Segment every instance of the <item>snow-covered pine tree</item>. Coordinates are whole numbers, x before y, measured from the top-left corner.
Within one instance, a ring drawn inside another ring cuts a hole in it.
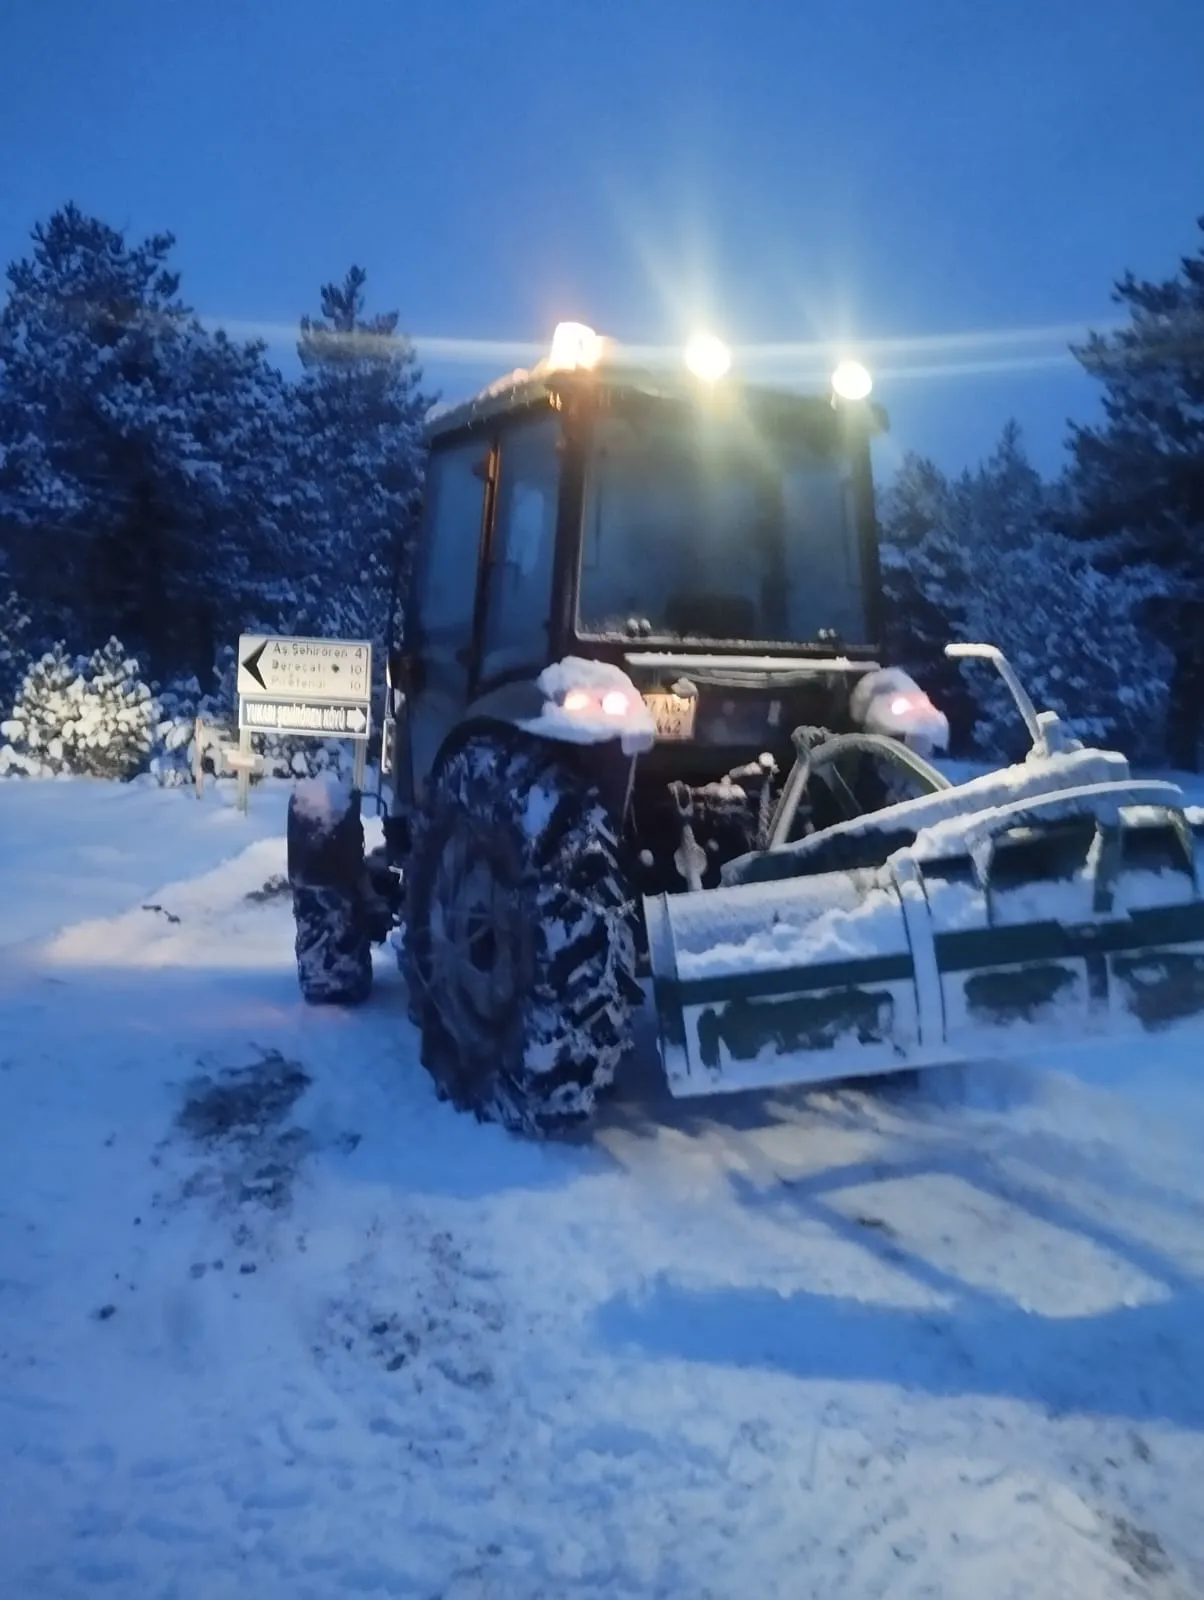
[[[5,591],[0,587],[0,718],[6,717],[12,709],[16,692],[29,664],[28,643],[30,620],[28,612],[15,590]]]
[[[1038,709],[1054,709],[1075,735],[1087,743],[1122,749],[1138,762],[1158,761],[1164,748],[1168,684],[1173,663],[1170,653],[1139,626],[1133,615],[1135,597],[1122,579],[1109,577],[1093,567],[1082,547],[1056,532],[1038,526],[1029,538],[992,556],[989,581],[977,582],[968,616],[970,632],[1003,648]],[[966,663],[977,693],[979,712],[974,738],[984,753],[1016,760],[1026,754],[1030,741],[1009,691],[993,670]]]
[[[298,348],[303,370],[297,389],[300,423],[298,438],[299,477],[313,488],[307,549],[312,559],[299,623],[317,631],[364,637],[375,642],[380,662],[391,591],[409,559],[421,489],[421,426],[431,398],[421,391],[422,376],[412,344],[398,332],[399,313],[366,314],[366,272],[354,265],[340,284],[328,283],[321,291],[321,317],[303,317]]]
[[[1051,508],[1050,490],[1028,457],[1019,423],[1011,418],[1004,425],[998,441],[988,457],[977,468],[963,472],[953,485],[958,507],[956,514],[966,569],[971,578],[994,554],[1014,550],[1032,539],[1035,531],[1044,525]]]
[[[143,770],[149,760],[160,710],[148,686],[140,680],[138,660],[128,656],[120,641],[111,637],[105,646],[92,654],[84,674],[84,690],[72,736],[71,760],[73,771],[103,778],[126,780]]]
[[[1083,553],[1053,531],[1058,491],[1045,484],[1027,457],[1018,425],[1010,422],[991,455],[977,470],[963,474],[954,487],[955,528],[965,558],[966,592],[962,622],[967,636],[1001,646],[1039,708],[1054,709],[1083,741],[1120,746],[1135,758],[1149,760],[1157,756],[1163,738],[1169,658],[1133,619],[1137,592],[1122,579],[1110,581],[1093,569]],[[990,756],[1016,758],[1026,753],[1029,740],[1009,692],[993,669],[968,662],[964,668],[979,705],[974,741]]]
[[[1135,619],[1141,586],[1122,577],[1106,580],[1073,545],[1053,531],[1062,502],[1061,487],[1045,484],[1027,457],[1020,429],[1010,421],[988,459],[951,482],[930,462],[909,456],[881,503],[889,656],[912,670],[949,716],[954,749],[969,739],[992,760],[1023,756],[1029,742],[1009,692],[993,669],[972,662],[957,666],[941,658],[946,641],[969,638],[997,645],[1009,656],[1038,707],[1056,710],[1084,740],[1118,744],[1137,759],[1157,759],[1164,726],[1169,657]]]
[[[12,571],[44,632],[77,640],[117,634],[134,645],[156,677],[166,679],[184,671],[208,678],[216,646],[250,614],[274,621],[290,596],[285,562],[295,558],[298,531],[292,508],[303,492],[290,480],[288,443],[294,418],[292,390],[265,359],[265,347],[208,332],[182,302],[169,260],[174,241],[166,232],[138,242],[69,205],[33,230],[31,254],[8,268],[9,292],[0,319],[0,519]]]
[[[1169,754],[1176,767],[1195,767],[1199,764],[1204,731],[1204,242],[1181,260],[1177,273],[1162,282],[1145,282],[1127,272],[1114,287],[1113,299],[1127,313],[1128,324],[1109,334],[1095,334],[1073,352],[1086,371],[1103,386],[1103,422],[1071,429],[1073,511],[1066,530],[1090,542],[1093,557],[1102,570],[1139,576],[1148,591],[1147,615],[1175,656],[1168,729]]]
[[[174,240],[164,233],[130,245],[121,233],[70,204],[33,229],[31,254],[8,267],[9,296],[0,314],[0,363],[6,400],[22,446],[5,460],[0,496],[5,523],[12,530],[10,563],[16,579],[40,615],[70,638],[104,636],[117,626],[149,640],[165,658],[169,654],[171,577],[188,569],[194,459],[177,368],[179,340],[189,318],[167,260]]]
[[[969,742],[977,712],[963,675],[943,656],[944,646],[952,639],[965,637],[964,622],[969,582],[954,493],[948,480],[932,461],[910,452],[880,499],[881,559],[885,617],[885,658],[909,671],[941,707],[950,721],[951,748],[958,750]]]
[[[121,643],[114,638],[89,658],[72,658],[60,642],[29,669],[19,689],[11,717],[0,725],[0,734],[7,741],[0,770],[36,776],[80,775],[114,779],[130,779],[147,766],[160,710],[148,686],[140,680],[137,660],[128,657]]]
[[[12,772],[35,776],[56,776],[73,771],[71,756],[84,690],[79,661],[69,656],[60,642],[30,666],[18,689],[11,716],[0,723],[0,735],[6,743],[0,751],[0,776]]]
[[[217,658],[242,631],[292,626],[314,556],[308,542],[318,487],[296,471],[299,406],[295,389],[268,361],[265,343],[233,341],[220,329],[211,334],[196,327],[187,341],[186,364],[190,389],[190,423],[193,439],[211,474],[209,490],[198,502],[200,592],[193,599],[198,625],[197,651],[189,666],[210,693],[217,688]]]

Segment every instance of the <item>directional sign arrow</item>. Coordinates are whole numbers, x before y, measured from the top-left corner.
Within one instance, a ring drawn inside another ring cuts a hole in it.
[[[366,719],[364,715],[356,706],[347,711],[347,724],[354,732],[362,731],[366,725]]]
[[[259,663],[267,647],[267,641],[263,640],[240,665],[266,690],[267,685],[259,669]]]
[[[358,702],[365,715],[370,700],[372,647],[370,641],[283,637],[245,634],[239,637],[237,687],[240,696],[296,699],[304,703],[324,702]]]

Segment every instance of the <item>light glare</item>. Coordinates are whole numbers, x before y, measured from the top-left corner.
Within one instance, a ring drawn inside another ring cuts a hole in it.
[[[581,689],[572,689],[566,692],[563,701],[563,708],[569,712],[582,712],[588,710],[592,703],[591,696],[585,691]]]
[[[851,401],[858,401],[867,398],[873,388],[873,380],[868,370],[859,362],[848,360],[841,362],[833,372],[831,380],[833,390],[840,398]]]
[[[699,379],[706,382],[716,382],[727,373],[731,365],[731,351],[721,340],[709,333],[698,333],[691,338],[685,349],[685,361],[688,369]]]
[[[552,370],[590,370],[597,366],[602,356],[603,341],[595,330],[584,324],[575,322],[562,322],[555,328],[546,367]]]
[[[628,697],[623,691],[618,689],[607,691],[604,695],[601,702],[603,713],[613,717],[621,717],[627,715],[628,705]]]

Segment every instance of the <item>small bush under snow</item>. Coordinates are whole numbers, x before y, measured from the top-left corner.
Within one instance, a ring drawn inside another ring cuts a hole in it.
[[[11,716],[0,725],[0,734],[6,742],[0,750],[0,774],[36,776],[77,775],[126,780],[145,770],[153,748],[160,710],[149,687],[140,679],[137,661],[127,655],[116,638],[90,657],[69,657],[61,643],[32,665],[18,689]]]

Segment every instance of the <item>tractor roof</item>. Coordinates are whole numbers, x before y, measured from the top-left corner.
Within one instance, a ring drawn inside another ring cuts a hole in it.
[[[518,370],[492,382],[474,396],[457,404],[433,407],[426,420],[426,434],[432,442],[489,425],[501,417],[563,404],[569,398],[607,395],[610,399],[657,400],[710,409],[731,406],[768,423],[822,426],[833,422],[837,416],[830,393],[811,394],[745,383],[726,377],[713,385],[702,384],[687,371],[679,374],[607,362],[593,369],[561,369],[538,366],[530,371]],[[887,415],[879,405],[859,403],[849,407],[838,403],[838,411],[856,414],[870,434],[887,431]]]

